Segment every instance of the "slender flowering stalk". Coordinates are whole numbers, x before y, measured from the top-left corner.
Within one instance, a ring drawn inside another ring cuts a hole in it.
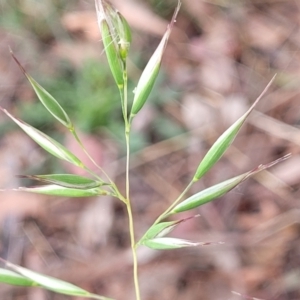
[[[125,188],[126,192],[125,199],[129,222],[129,226],[131,245],[133,260],[133,277],[135,289],[136,299],[140,300],[140,293],[138,277],[138,264],[136,251],[136,247],[133,216],[130,197],[129,167],[130,147],[130,124],[128,121],[128,95],[127,82],[128,84],[127,66],[126,62],[131,42],[131,32],[128,24],[124,17],[108,3],[100,0],[96,0],[96,7],[99,27],[101,32],[104,46],[109,65],[120,92],[121,102],[125,126],[126,154],[126,184]]]
[[[136,242],[132,204],[130,194],[130,180],[129,175],[130,159],[130,140],[131,124],[134,118],[143,107],[155,83],[160,67],[165,49],[182,2],[178,1],[173,17],[160,43],[143,71],[136,87],[132,107],[128,103],[128,85],[127,62],[131,41],[131,31],[125,18],[112,6],[106,0],[96,0],[95,5],[105,51],[111,72],[119,90],[124,121],[124,131],[126,143],[126,173],[125,196],[120,192],[117,186],[107,174],[92,158],[79,138],[67,113],[56,99],[28,74],[11,51],[12,56],[22,71],[28,79],[38,98],[51,115],[73,135],[83,150],[99,170],[92,171],[69,150],[52,138],[9,113],[6,109],[0,109],[30,137],[45,150],[59,159],[66,161],[86,171],[91,178],[72,174],[19,175],[20,178],[26,178],[40,182],[45,185],[32,187],[20,187],[13,190],[18,191],[73,198],[78,197],[89,197],[107,195],[118,198],[126,207],[133,263],[133,277],[136,300],[141,300],[138,271],[137,247],[141,245],[158,250],[168,250],[189,247],[204,246],[214,244],[221,244],[221,241],[216,243],[199,241],[192,241],[180,238],[173,238],[167,236],[171,231],[182,223],[199,216],[197,214],[188,218],[179,218],[175,220],[166,220],[169,216],[194,209],[204,204],[222,196],[250,177],[288,158],[289,154],[266,165],[261,165],[247,172],[197,192],[192,196],[187,195],[194,183],[202,178],[218,161],[222,157],[237,135],[240,129],[255,106],[264,95],[274,79],[274,77],[266,88],[249,109],[216,140],[202,160],[186,188],[182,192],[164,212],[160,214],[142,237]],[[66,295],[93,299],[112,300],[106,297],[93,294],[69,283],[28,270],[5,261],[0,259],[10,270],[0,268],[0,282],[22,286],[35,286]],[[106,178],[101,178],[96,172],[101,171]]]

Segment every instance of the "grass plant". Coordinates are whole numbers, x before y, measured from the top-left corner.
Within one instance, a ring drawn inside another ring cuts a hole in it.
[[[124,122],[124,134],[126,142],[126,179],[125,194],[121,193],[119,188],[103,169],[90,156],[76,131],[76,127],[60,103],[33,78],[28,74],[11,50],[11,55],[29,81],[39,100],[49,113],[63,126],[68,129],[83,150],[95,165],[97,171],[92,170],[83,164],[82,161],[61,144],[41,131],[19,119],[3,108],[0,109],[29,136],[49,153],[58,158],[85,170],[89,176],[80,176],[72,174],[57,174],[29,175],[24,177],[44,183],[36,187],[18,188],[17,191],[22,191],[56,196],[75,197],[82,197],[108,195],[115,197],[126,207],[129,223],[130,241],[133,260],[133,279],[135,290],[136,300],[142,300],[140,292],[138,270],[137,248],[142,245],[157,250],[169,250],[187,247],[195,247],[209,243],[169,237],[167,235],[176,227],[189,219],[180,219],[176,221],[168,220],[170,216],[194,209],[204,204],[222,196],[253,175],[274,165],[288,157],[286,156],[267,164],[259,166],[247,172],[205,189],[193,195],[188,196],[191,187],[205,175],[219,160],[234,140],[247,118],[261,99],[266,93],[274,78],[270,82],[265,89],[249,109],[217,139],[210,149],[200,162],[192,178],[183,191],[165,211],[161,213],[142,237],[136,237],[130,190],[130,142],[131,126],[136,116],[144,106],[152,90],[157,78],[165,49],[181,5],[179,0],[170,23],[158,46],[144,69],[135,89],[132,103],[129,99],[128,86],[127,59],[131,43],[131,30],[126,20],[117,10],[104,0],[96,0],[96,11],[105,51],[111,72],[119,92],[121,106]],[[66,295],[98,299],[111,299],[106,297],[93,294],[69,283],[34,272],[1,259],[7,268],[0,268],[0,282],[22,286],[35,286]]]

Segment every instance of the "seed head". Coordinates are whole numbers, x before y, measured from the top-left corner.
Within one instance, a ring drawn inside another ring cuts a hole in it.
[[[122,61],[126,61],[131,42],[131,31],[129,26],[126,20],[119,11],[118,11],[111,5],[107,1],[101,0],[96,0],[96,7],[98,22],[101,31],[102,33],[102,22],[105,20],[107,23],[110,35],[111,35],[117,52]]]

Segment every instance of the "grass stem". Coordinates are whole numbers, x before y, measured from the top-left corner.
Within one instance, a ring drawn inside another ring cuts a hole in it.
[[[98,165],[89,153],[80,139],[74,128],[71,132],[77,142],[81,148],[90,160],[95,166],[96,167],[104,174],[111,184],[113,184],[113,182],[111,178],[109,176],[100,165]],[[91,175],[98,177],[94,172],[92,173],[89,171]]]
[[[192,179],[183,191],[171,205],[158,217],[154,223],[155,224],[159,223],[162,219],[166,218],[171,210],[178,204],[190,189],[194,183],[195,181],[193,180]]]
[[[126,151],[126,181],[125,185],[126,193],[126,204],[129,222],[129,228],[131,245],[133,262],[133,275],[135,291],[136,296],[136,300],[141,300],[139,284],[138,273],[138,263],[136,249],[137,248],[135,240],[135,234],[133,217],[130,198],[130,180],[129,176],[130,156],[130,137],[131,125],[128,120],[128,93],[127,89],[128,81],[126,66],[126,63],[124,63],[124,70],[123,75],[124,85],[123,94],[121,97],[124,118],[125,126]]]
[[[140,293],[139,285],[138,272],[138,263],[136,250],[136,246],[134,234],[134,230],[133,217],[132,212],[131,205],[130,201],[128,201],[126,207],[127,205],[127,209],[129,221],[129,227],[131,244],[133,263],[133,272],[134,284],[135,288],[136,300],[141,300]]]

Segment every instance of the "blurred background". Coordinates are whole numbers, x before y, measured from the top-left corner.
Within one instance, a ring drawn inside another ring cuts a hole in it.
[[[225,243],[166,252],[160,252],[141,248],[139,253],[141,290],[144,300],[186,299],[191,300],[257,299],[300,300],[300,221],[299,198],[300,161],[300,104],[299,100],[300,52],[300,2],[296,0],[182,0],[182,7],[165,54],[161,72],[148,102],[134,121],[132,137],[131,189],[137,236],[141,236],[163,210],[179,195],[191,178],[202,157],[220,134],[249,108],[276,72],[276,80],[250,117],[232,146],[202,181],[191,189],[192,193],[290,153],[290,159],[252,178],[225,196],[192,212],[187,212],[179,217],[189,217],[197,213],[202,216],[180,225],[172,235],[197,241]],[[124,150],[123,125],[118,93],[106,62],[92,0],[9,0],[0,0],[0,106],[63,143],[78,156],[82,154],[70,136],[40,104],[26,79],[9,55],[9,45],[30,74],[60,102],[76,125],[85,144],[96,161],[104,167],[124,191]],[[121,300],[131,300],[135,297],[131,277],[131,261],[126,212],[122,203],[110,198],[68,199],[5,191],[0,195],[0,256],[16,264],[74,283],[90,291]],[[1,112],[0,124],[0,190],[33,184],[15,177],[21,174],[78,173],[76,169],[55,159],[46,153]],[[130,92],[134,89],[140,74],[161,38],[176,6],[176,0],[113,0],[113,4],[122,12],[132,27],[133,35],[129,64]],[[1,300],[61,300],[72,298],[37,289],[22,289],[0,284]]]

